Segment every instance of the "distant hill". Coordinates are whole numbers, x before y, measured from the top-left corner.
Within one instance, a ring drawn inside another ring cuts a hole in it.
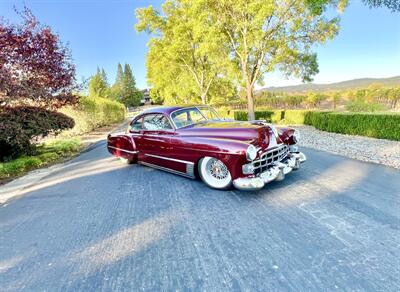
[[[396,77],[384,78],[366,78],[356,79],[334,83],[328,84],[315,84],[311,83],[291,86],[275,87],[268,87],[258,90],[258,92],[264,91],[277,92],[292,92],[319,91],[338,90],[349,89],[362,88],[367,87],[371,84],[375,83],[379,83],[385,86],[400,86],[400,76],[394,76]]]

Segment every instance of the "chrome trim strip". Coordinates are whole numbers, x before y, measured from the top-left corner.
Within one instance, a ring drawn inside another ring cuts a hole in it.
[[[140,151],[131,151],[119,148],[112,146],[107,146],[107,147],[117,150],[128,153],[132,154],[136,154]]]
[[[149,154],[145,154],[145,156],[147,156],[161,159],[168,160],[172,161],[177,162],[188,164],[194,165],[194,163],[189,161],[187,161],[176,159],[164,157],[156,155]]]
[[[144,137],[155,137],[162,138],[167,136],[168,137],[167,135],[173,135],[174,132],[168,132],[168,134],[148,134],[145,132],[142,134],[146,136]],[[158,131],[162,131],[164,130],[160,130]],[[154,130],[157,131],[159,130]]]
[[[149,163],[141,161],[137,162],[142,165],[154,168],[168,172],[175,174],[176,174],[189,178],[194,179],[195,177],[194,175],[192,176],[185,173],[168,168],[164,167]]]

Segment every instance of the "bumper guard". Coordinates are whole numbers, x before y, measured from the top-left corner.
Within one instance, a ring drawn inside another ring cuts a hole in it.
[[[296,170],[300,168],[300,164],[307,160],[306,156],[301,152],[295,152],[289,154],[289,158],[282,162],[278,162],[268,169],[255,177],[247,177],[235,179],[232,184],[238,189],[241,190],[257,190],[262,188],[268,183],[274,181],[280,181],[284,179],[286,174],[290,173],[292,170]]]

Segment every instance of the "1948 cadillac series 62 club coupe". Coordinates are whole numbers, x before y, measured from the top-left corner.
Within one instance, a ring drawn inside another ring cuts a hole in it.
[[[130,163],[138,162],[143,165],[153,167],[192,178],[200,177],[208,186],[218,189],[226,189],[232,186],[242,190],[254,190],[262,188],[265,184],[275,180],[283,180],[288,173],[299,168],[301,163],[306,160],[305,155],[298,151],[296,144],[299,138],[299,132],[291,128],[277,128],[262,121],[253,121],[245,122],[220,119],[215,110],[207,106],[191,106],[189,107],[162,107],[145,110],[133,119],[126,132],[109,134],[107,141],[107,148],[110,153],[121,158]]]

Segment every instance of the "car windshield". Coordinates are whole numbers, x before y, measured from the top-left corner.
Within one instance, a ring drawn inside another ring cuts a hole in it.
[[[215,111],[215,110],[210,107],[203,106],[201,107],[197,107],[181,109],[176,111],[171,114],[171,117],[175,124],[177,128],[181,128],[190,125],[202,122],[209,120],[221,120]]]

